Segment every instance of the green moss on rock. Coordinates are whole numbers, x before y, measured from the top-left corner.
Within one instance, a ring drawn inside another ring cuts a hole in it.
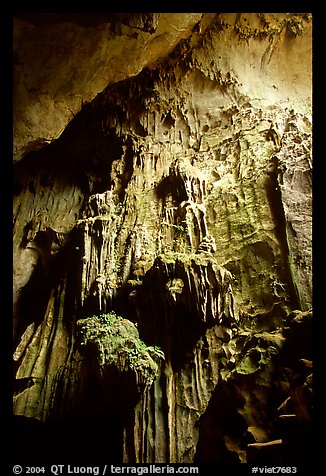
[[[164,353],[158,346],[148,346],[139,338],[139,334],[136,327],[132,322],[117,315],[112,311],[109,313],[78,320],[77,322],[79,339],[81,348],[95,356],[99,367],[100,373],[103,374],[109,366],[113,366],[120,372],[132,372],[135,376],[138,387],[144,389],[149,387],[157,376],[159,372],[160,363],[164,358]]]

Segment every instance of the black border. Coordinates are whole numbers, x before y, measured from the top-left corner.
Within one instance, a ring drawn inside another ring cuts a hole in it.
[[[297,474],[318,474],[323,461],[322,436],[322,421],[323,405],[321,397],[321,390],[324,386],[320,371],[322,366],[323,344],[323,304],[324,283],[323,276],[323,250],[324,180],[324,157],[321,141],[323,135],[322,96],[324,86],[320,84],[323,78],[322,61],[324,53],[324,26],[321,2],[293,1],[262,1],[232,2],[197,2],[192,4],[187,2],[164,2],[161,6],[157,3],[137,3],[138,12],[148,11],[153,12],[212,12],[216,10],[220,12],[307,12],[313,14],[313,155],[314,159],[313,176],[313,260],[314,328],[315,356],[316,362],[314,366],[315,412],[314,430],[315,440],[315,461],[316,473],[312,467],[300,469]],[[1,205],[2,229],[0,236],[1,263],[3,264],[3,277],[1,281],[2,310],[0,319],[1,357],[0,366],[1,384],[0,425],[3,434],[1,440],[5,463],[9,456],[8,467],[3,473],[12,475],[11,464],[17,464],[10,459],[10,452],[5,448],[8,443],[11,447],[12,383],[12,328],[11,324],[12,308],[12,185],[13,178],[12,159],[12,100],[13,96],[12,85],[12,41],[13,31],[12,27],[13,17],[18,13],[72,13],[76,12],[75,4],[69,6],[67,1],[61,5],[57,2],[46,3],[46,8],[44,2],[33,2],[33,8],[25,2],[12,2],[11,11],[7,9],[0,17],[0,26],[2,33],[1,61],[2,79],[1,83],[4,88],[3,101],[1,153],[2,163]],[[227,474],[231,470],[232,474],[252,474],[251,465],[244,464],[230,467],[229,465],[200,465],[199,474]],[[125,12],[135,11],[128,5],[99,3],[98,8],[92,1],[92,10],[80,8],[77,12],[84,13],[110,12],[115,13],[122,12],[125,6]],[[18,439],[20,435],[12,435]],[[78,465],[77,461],[70,463]],[[51,474],[49,469],[45,474]],[[97,462],[90,462],[92,466]],[[37,447],[34,452],[37,456]]]

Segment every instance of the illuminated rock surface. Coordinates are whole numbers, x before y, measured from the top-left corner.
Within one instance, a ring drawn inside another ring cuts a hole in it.
[[[14,300],[15,384],[14,411],[19,431],[38,420],[34,435],[59,435],[59,452],[68,457],[74,450],[64,442],[74,440],[78,454],[84,447],[93,456],[107,450],[111,460],[129,462],[251,462],[273,450],[285,460],[300,448],[301,458],[310,458],[309,422],[311,417],[311,375],[312,231],[311,17],[307,14],[110,14],[102,18],[73,15],[21,16],[15,20],[15,75]],[[110,337],[110,328],[95,317],[113,312],[121,317],[119,329]],[[283,418],[287,400],[294,423]],[[86,334],[86,323],[94,334]],[[49,445],[44,454],[52,455]]]

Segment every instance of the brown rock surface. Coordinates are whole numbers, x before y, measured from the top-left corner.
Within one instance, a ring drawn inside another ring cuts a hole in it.
[[[135,14],[128,20],[114,14],[94,15],[80,13],[75,15],[57,14],[36,14],[22,15],[15,18],[14,37],[14,159],[18,160],[27,153],[51,142],[60,136],[66,126],[81,109],[83,104],[92,101],[106,86],[136,75],[145,67],[167,55],[182,38],[186,38],[195,24],[201,20],[202,14],[191,13],[187,14],[161,13],[145,28],[146,17]]]
[[[312,274],[311,221],[312,170],[311,131],[311,19],[309,14],[162,14],[98,17],[77,16],[18,17],[15,21],[15,92],[14,283],[14,360],[15,382],[14,410],[20,431],[36,420],[35,435],[46,435],[61,443],[57,451],[68,458],[74,453],[67,441],[76,441],[76,454],[100,455],[103,450],[116,462],[246,462],[248,446],[283,439],[289,454],[298,442],[280,427],[277,409],[291,396],[291,410],[309,425],[310,387],[304,386],[312,368],[301,362],[312,360],[311,336]],[[114,311],[122,327],[114,328],[104,319]],[[165,355],[154,365],[156,351]],[[49,444],[45,456],[53,451]]]

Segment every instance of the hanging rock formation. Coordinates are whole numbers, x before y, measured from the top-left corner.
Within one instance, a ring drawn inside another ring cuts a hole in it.
[[[15,19],[14,212],[14,410],[17,434],[32,429],[44,456],[82,454],[120,462],[156,462],[203,463],[291,461],[298,450],[303,461],[310,459],[310,433],[312,398],[311,370],[312,270],[312,218],[311,19],[310,14],[180,14],[110,14],[101,16],[76,14],[20,15]],[[44,444],[44,435],[57,445]]]

